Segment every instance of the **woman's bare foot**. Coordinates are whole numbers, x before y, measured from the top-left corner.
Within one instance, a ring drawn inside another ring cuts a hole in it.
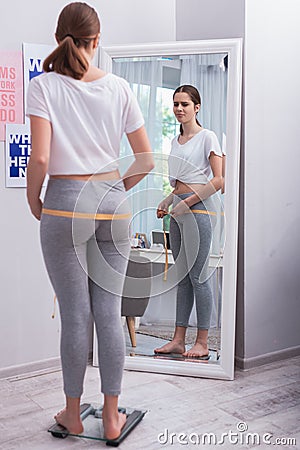
[[[69,411],[65,408],[65,409],[56,414],[54,417],[57,423],[61,425],[68,430],[69,433],[74,434],[81,434],[84,430],[82,422],[80,416],[77,415],[79,414],[74,414]]]
[[[204,357],[209,355],[208,345],[203,343],[198,343],[196,342],[193,347],[189,350],[184,352],[183,355],[183,356],[190,357]]]
[[[126,414],[118,412],[116,413],[118,414],[112,414],[108,413],[106,408],[104,406],[102,413],[102,418],[104,430],[104,435],[106,439],[111,440],[116,439],[120,436],[122,428],[123,428],[126,422]]]
[[[175,340],[173,339],[172,341],[159,348],[154,349],[154,353],[159,354],[167,354],[174,353],[183,354],[184,351],[185,353],[185,345],[183,341],[181,340]]]

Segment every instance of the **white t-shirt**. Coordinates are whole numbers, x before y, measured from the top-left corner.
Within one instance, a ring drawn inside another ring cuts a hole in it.
[[[219,156],[223,156],[216,134],[212,131],[207,129],[203,129],[195,135],[188,141],[182,145],[178,141],[179,136],[177,136],[172,140],[171,147],[171,151],[168,160],[170,184],[175,188],[176,180],[178,180],[184,183],[191,183],[206,184],[208,181],[212,173],[209,159],[211,152],[212,152]]]
[[[130,133],[137,130],[145,123],[136,99],[127,81],[110,73],[99,79],[89,82],[84,82],[65,75],[49,72],[33,78],[29,84],[26,116],[33,115],[41,117],[51,122],[52,126],[52,135],[49,166],[48,171],[49,175],[76,174],[93,174],[97,172],[107,172],[117,169],[120,149],[120,143],[123,133]]]

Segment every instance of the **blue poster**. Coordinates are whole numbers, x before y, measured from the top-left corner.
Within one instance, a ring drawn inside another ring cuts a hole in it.
[[[30,156],[31,148],[31,139],[29,123],[23,125],[15,124],[7,124],[6,127],[6,187],[26,187],[26,174],[27,164]]]

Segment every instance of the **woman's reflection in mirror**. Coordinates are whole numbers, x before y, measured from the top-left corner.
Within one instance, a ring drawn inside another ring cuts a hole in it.
[[[173,339],[161,347],[153,351],[158,354],[165,354],[176,353],[188,357],[207,358],[209,354],[208,343],[208,332],[210,325],[213,297],[209,276],[208,264],[213,230],[216,218],[216,213],[212,196],[218,191],[224,189],[223,166],[223,154],[217,138],[214,132],[201,126],[197,118],[201,105],[201,98],[197,89],[190,85],[182,85],[177,88],[173,95],[173,112],[180,125],[180,134],[172,140],[170,153],[168,161],[170,184],[174,188],[171,194],[160,203],[157,208],[157,218],[163,218],[168,212],[172,204],[170,226],[170,241],[172,252],[180,274],[184,274],[178,281],[175,329]],[[194,298],[196,303],[197,323],[197,333],[194,344],[191,349],[186,350],[185,342],[186,332],[194,302]]]

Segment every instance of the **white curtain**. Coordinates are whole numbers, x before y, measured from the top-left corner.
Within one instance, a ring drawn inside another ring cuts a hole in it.
[[[112,71],[117,75],[126,79],[130,84],[132,89],[136,96],[144,117],[147,131],[154,153],[160,154],[162,145],[162,113],[160,93],[159,88],[162,87],[162,76],[163,72],[162,61],[155,57],[141,60],[132,58],[130,59],[114,59]],[[148,238],[152,229],[161,229],[161,221],[156,218],[156,208],[162,197],[162,176],[156,168],[135,187],[130,191],[129,198],[133,214],[133,218],[131,230],[134,235],[137,232],[146,233]],[[126,138],[122,140],[121,154],[122,160],[120,165],[121,169],[125,170],[131,162],[133,158],[131,149]]]
[[[227,83],[227,72],[224,63],[225,54],[204,54],[202,55],[187,55],[181,56],[182,63],[181,68],[180,84],[190,84],[196,87],[199,91],[201,96],[202,104],[198,117],[199,122],[206,128],[213,130],[216,134],[221,145],[223,140],[223,135],[226,131],[226,105]]]

